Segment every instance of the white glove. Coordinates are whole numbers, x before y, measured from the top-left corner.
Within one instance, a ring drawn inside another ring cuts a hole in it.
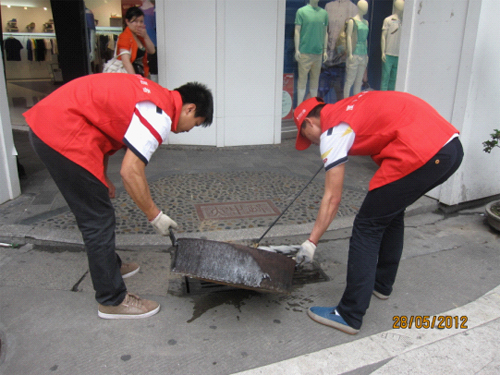
[[[309,240],[307,240],[301,245],[300,249],[297,254],[296,259],[297,264],[306,263],[311,263],[313,259],[316,248],[316,245]]]
[[[156,218],[149,222],[151,223],[157,233],[164,236],[168,236],[169,234],[169,227],[171,227],[175,229],[178,227],[177,223],[168,216],[164,214],[160,211]]]

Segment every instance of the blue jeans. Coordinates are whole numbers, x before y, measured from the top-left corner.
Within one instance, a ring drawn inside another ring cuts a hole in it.
[[[30,130],[30,141],[37,154],[45,165],[75,217],[86,248],[89,265],[89,269],[93,285],[96,292],[95,297],[100,304],[107,305],[119,305],[125,297],[127,290],[120,272],[121,260],[115,251],[115,215],[114,208],[109,197],[108,189],[104,184],[88,171],[65,157],[47,145]]]
[[[340,314],[351,327],[358,329],[362,326],[362,319],[369,306],[372,293],[374,289],[385,295],[390,295],[392,290],[403,249],[404,235],[404,213],[406,208],[430,190],[446,181],[460,166],[463,156],[463,150],[459,139],[455,138],[441,149],[435,156],[419,169],[398,180],[368,192],[354,221],[348,256],[347,277],[346,288],[337,309]]]

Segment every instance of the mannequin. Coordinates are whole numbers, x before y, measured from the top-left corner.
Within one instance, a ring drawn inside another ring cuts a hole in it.
[[[328,46],[327,51],[328,57],[323,65],[320,80],[318,96],[325,99],[333,87],[335,94],[336,101],[343,99],[343,90],[345,78],[345,54],[339,54],[336,48],[336,42],[341,32],[343,31],[346,20],[356,15],[358,10],[356,5],[349,0],[335,0],[328,2],[325,6],[325,10],[327,11],[329,19],[328,34]]]
[[[297,106],[304,100],[308,77],[310,74],[309,81],[310,97],[316,97],[318,92],[319,77],[321,69],[322,62],[327,59],[327,50],[328,36],[327,32],[328,20],[328,15],[326,11],[318,6],[319,0],[310,0],[308,5],[299,8],[296,14],[294,39],[295,49],[295,58],[298,63],[299,72],[297,86]]]
[[[395,86],[397,73],[400,38],[403,11],[404,7],[404,0],[394,0],[394,13],[390,16],[384,19],[381,39],[382,63],[382,74],[380,90],[384,91],[389,90],[394,90]]]
[[[362,81],[368,62],[367,48],[368,26],[368,22],[363,17],[368,13],[368,2],[365,0],[359,0],[357,4],[358,9],[358,13],[348,23],[347,30],[347,50],[346,73],[346,80],[344,88],[344,99],[350,96],[351,87],[353,87],[353,95],[358,94],[361,90]],[[352,46],[353,33],[356,33],[357,37],[357,41],[356,45]]]

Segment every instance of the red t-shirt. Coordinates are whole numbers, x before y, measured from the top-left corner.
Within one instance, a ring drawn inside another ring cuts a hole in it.
[[[323,133],[343,122],[349,125],[355,134],[354,142],[349,150],[348,155],[369,155],[380,166],[370,182],[369,189],[371,190],[404,177],[422,166],[432,158],[450,139],[458,130],[447,121],[432,107],[424,101],[408,93],[392,91],[371,91],[361,93],[333,104],[327,104],[321,111],[321,124]]]
[[[73,80],[58,89],[24,113],[27,123],[38,137],[49,146],[77,164],[88,170],[105,184],[103,159],[105,154],[112,154],[128,144],[125,135],[131,126],[137,127],[137,117],[142,118],[142,122],[149,132],[154,133],[154,126],[137,113],[137,104],[143,102],[151,102],[169,117],[169,125],[174,132],[177,126],[182,106],[182,100],[178,91],[170,91],[151,81],[137,75],[114,73],[90,75]],[[162,138],[155,134],[160,144]]]

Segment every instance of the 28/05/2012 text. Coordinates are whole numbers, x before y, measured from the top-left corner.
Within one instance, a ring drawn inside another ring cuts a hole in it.
[[[433,328],[442,329],[466,329],[468,328],[467,324],[468,318],[467,316],[452,316],[448,315],[438,316],[423,316],[415,315],[407,316],[403,315],[399,316],[397,315],[393,317],[393,329],[409,329],[413,328],[420,329],[435,329]]]

